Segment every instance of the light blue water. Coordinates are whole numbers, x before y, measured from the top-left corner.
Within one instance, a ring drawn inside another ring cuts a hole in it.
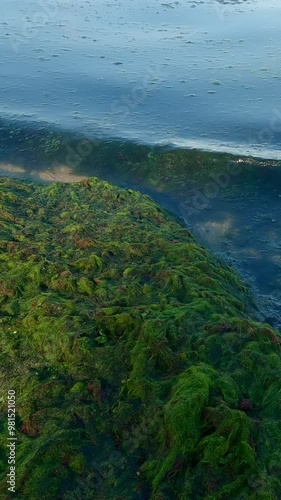
[[[0,43],[1,52],[0,101],[0,117],[25,118],[36,121],[46,121],[66,128],[80,130],[90,135],[133,139],[143,143],[170,143],[182,146],[255,155],[268,158],[281,158],[281,66],[280,62],[281,30],[281,5],[279,0],[202,1],[138,0],[39,0],[1,0]]]

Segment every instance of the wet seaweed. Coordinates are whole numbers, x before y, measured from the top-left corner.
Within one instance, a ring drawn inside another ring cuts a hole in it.
[[[86,499],[125,498],[180,499],[277,498],[281,497],[281,427],[280,418],[281,336],[267,325],[256,322],[252,297],[234,271],[196,243],[189,231],[170,213],[162,209],[147,196],[131,190],[125,190],[94,178],[78,183],[46,186],[3,178],[0,182],[1,209],[0,280],[1,378],[2,394],[13,388],[17,396],[17,498],[26,499],[81,498]],[[0,425],[1,452],[0,473],[0,494],[4,498],[7,492],[6,475],[6,400],[2,397]]]

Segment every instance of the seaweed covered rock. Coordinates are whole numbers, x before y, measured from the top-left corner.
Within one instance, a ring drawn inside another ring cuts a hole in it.
[[[281,337],[267,325],[255,322],[254,307],[246,288],[233,271],[196,243],[187,229],[171,214],[163,210],[148,197],[133,191],[120,189],[95,178],[79,183],[44,186],[7,179],[0,180],[0,250],[1,406],[0,435],[1,441],[0,498],[43,499],[209,499],[249,498],[272,499],[281,498],[281,423],[280,419]],[[16,493],[9,494],[7,482],[7,396],[9,389],[16,392]]]

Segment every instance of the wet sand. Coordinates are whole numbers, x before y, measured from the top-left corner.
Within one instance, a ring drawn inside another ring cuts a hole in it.
[[[51,167],[43,168],[40,166],[28,170],[21,166],[3,162],[0,165],[0,176],[15,177],[27,180],[38,182],[61,182],[66,183],[75,182],[79,182],[89,177],[88,175],[78,175],[74,173],[70,166],[64,165],[59,165],[55,167]]]

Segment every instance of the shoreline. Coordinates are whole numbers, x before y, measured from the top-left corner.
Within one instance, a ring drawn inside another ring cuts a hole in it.
[[[186,228],[192,231],[196,238],[197,243],[201,244],[227,264],[231,266],[234,270],[247,285],[251,291],[260,309],[257,315],[257,320],[269,323],[273,328],[281,329],[281,297],[273,297],[269,294],[263,294],[259,287],[255,281],[255,276],[243,268],[243,261],[235,251],[227,252],[225,248],[225,241],[221,241],[220,245],[214,245],[212,241],[206,239],[206,230],[202,230],[202,215],[200,218],[201,223],[194,217],[192,223],[186,219],[183,206],[177,202],[174,198],[162,193],[152,191],[139,186],[138,191],[149,196],[163,208],[168,210],[175,216],[182,220]],[[5,172],[10,173],[12,178],[43,184],[53,184],[57,183],[68,184],[84,181],[91,178],[88,176],[79,176],[74,174],[68,166],[60,166],[55,169],[42,170],[36,169],[28,174],[28,179],[25,173],[20,167],[9,164],[0,164],[0,177],[6,177]],[[118,186],[127,189],[135,189],[134,185],[122,183]],[[206,213],[205,226],[210,218],[210,207]],[[20,172],[23,176],[22,178],[16,177]],[[213,235],[216,241],[217,236]]]

